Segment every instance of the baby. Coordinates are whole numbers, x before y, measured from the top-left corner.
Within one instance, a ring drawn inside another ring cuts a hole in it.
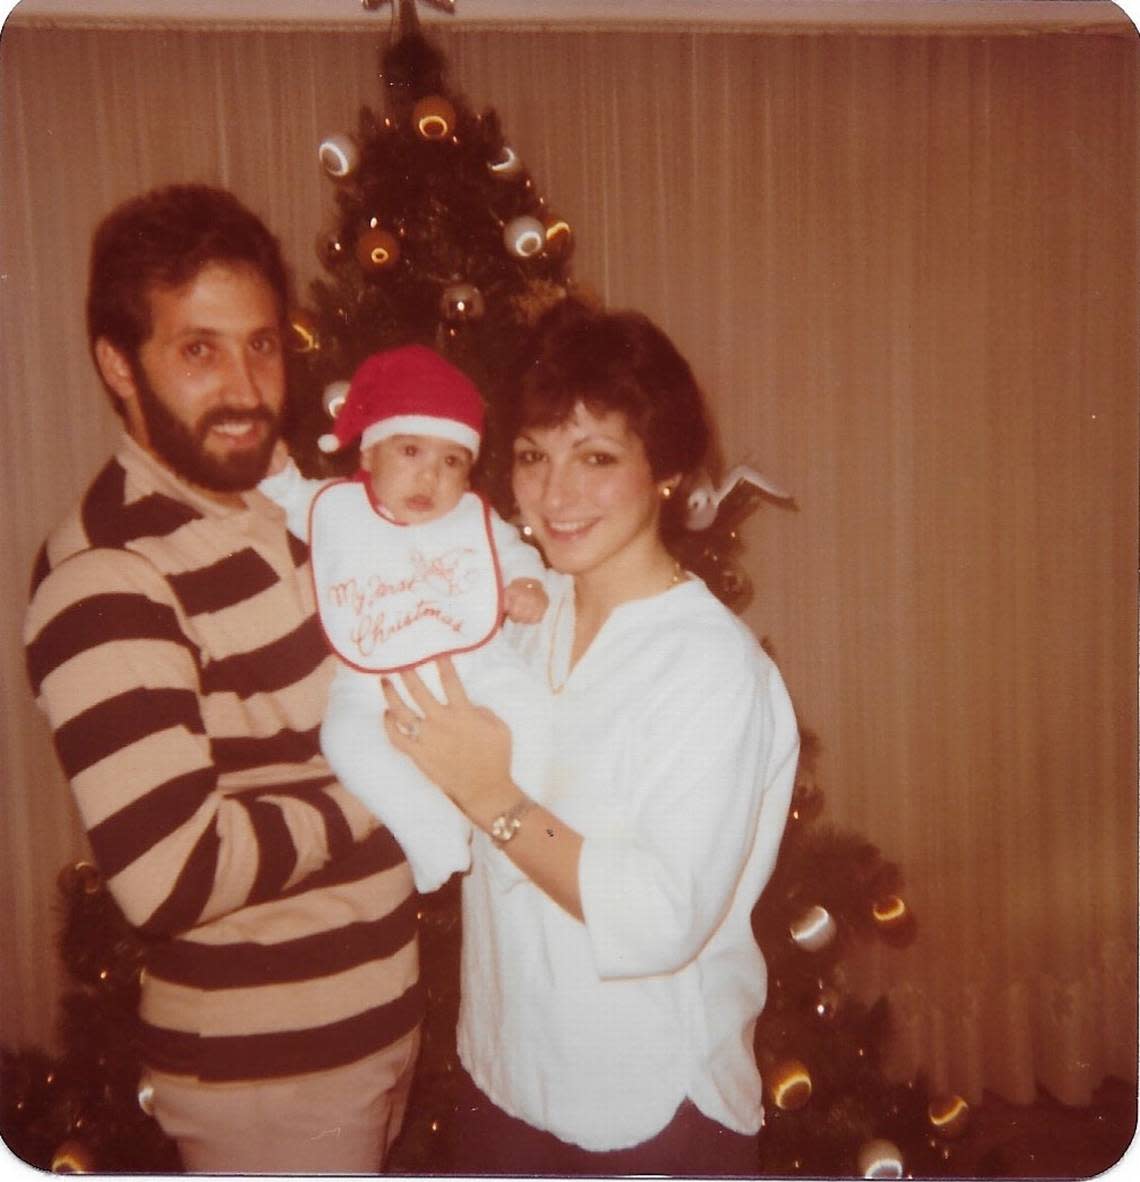
[[[500,631],[503,615],[523,625],[539,622],[547,607],[542,558],[467,485],[483,434],[483,400],[465,375],[427,347],[413,345],[376,353],[358,367],[331,435],[320,437],[321,450],[334,451],[360,439],[361,469],[353,478],[321,482],[304,479],[282,448],[260,490],[285,509],[290,532],[309,542],[320,623],[338,660],[321,735],[321,747],[336,776],[386,824],[405,851],[418,890],[427,893],[470,864],[471,825],[455,805],[403,755],[390,746],[383,728],[380,676],[415,667],[442,699],[433,658],[450,655],[471,700],[491,709],[512,728],[512,777],[538,789],[549,740],[531,673]]]

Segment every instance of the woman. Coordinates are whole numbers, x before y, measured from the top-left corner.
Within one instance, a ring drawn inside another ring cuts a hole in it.
[[[518,644],[549,693],[555,739],[550,783],[518,785],[509,778],[510,731],[493,714],[472,704],[448,663],[440,662],[446,702],[437,701],[414,674],[404,675],[414,712],[387,686],[389,736],[467,813],[477,829],[472,873],[464,884],[459,1055],[473,1082],[452,1120],[458,1171],[584,1174],[665,1173],[756,1173],[762,1108],[751,1035],[766,993],[765,968],[751,932],[750,912],[773,867],[788,808],[799,745],[793,711],[777,670],[746,627],[675,561],[666,544],[709,443],[702,401],[688,365],[663,334],[638,314],[590,311],[568,303],[541,322],[513,411],[513,494],[550,567],[550,606],[540,626],[518,630]]]

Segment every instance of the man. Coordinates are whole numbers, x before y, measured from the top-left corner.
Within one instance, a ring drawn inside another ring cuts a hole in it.
[[[307,551],[286,533],[283,513],[255,491],[278,436],[285,400],[283,337],[288,288],[278,245],[260,221],[227,193],[202,186],[174,186],[129,201],[105,218],[94,238],[88,292],[88,334],[96,367],[126,428],[121,445],[68,518],[50,535],[37,562],[26,630],[28,669],[98,863],[117,902],[148,944],[138,1034],[158,1122],[177,1143],[188,1171],[375,1173],[400,1126],[418,1046],[420,1012],[415,899],[409,867],[390,833],[335,780],[319,752],[318,734],[332,667],[315,615]]]

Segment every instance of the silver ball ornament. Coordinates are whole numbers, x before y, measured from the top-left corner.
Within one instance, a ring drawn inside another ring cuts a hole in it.
[[[523,162],[514,148],[505,144],[500,151],[487,165],[490,172],[499,179],[509,179],[520,174],[523,170]]]
[[[818,904],[810,907],[790,925],[789,932],[795,944],[803,950],[813,952],[821,950],[831,943],[837,932],[835,920],[827,909]]]
[[[323,168],[330,177],[340,180],[352,175],[360,163],[360,148],[355,138],[347,133],[338,133],[324,138],[319,145],[318,157]]]
[[[350,383],[346,380],[338,380],[327,385],[322,394],[322,405],[325,412],[330,418],[335,418],[343,407],[349,393]]]
[[[539,255],[546,247],[546,230],[542,222],[536,218],[526,215],[521,215],[508,222],[504,228],[503,239],[507,250],[515,257],[525,259]]]
[[[905,1171],[901,1152],[897,1145],[886,1139],[877,1138],[864,1143],[859,1150],[857,1164],[859,1175],[864,1178],[873,1179],[900,1179]]]

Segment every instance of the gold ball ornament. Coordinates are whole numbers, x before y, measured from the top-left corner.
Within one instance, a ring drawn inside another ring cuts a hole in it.
[[[897,1145],[886,1139],[877,1138],[865,1142],[859,1149],[857,1161],[858,1176],[869,1179],[900,1179],[905,1171],[901,1152]]]
[[[571,226],[565,219],[555,216],[550,216],[545,221],[545,251],[550,257],[558,259],[566,258],[571,252],[573,247],[573,234]]]
[[[445,321],[454,324],[460,324],[478,320],[485,314],[485,299],[477,287],[469,283],[461,282],[452,284],[445,288],[440,299],[440,314]]]
[[[320,143],[318,150],[318,158],[325,172],[334,179],[339,180],[349,177],[356,171],[360,161],[360,148],[355,138],[347,133],[338,133],[324,138]]]
[[[775,1063],[763,1073],[764,1082],[767,1093],[773,1105],[780,1110],[787,1112],[796,1111],[804,1107],[810,1099],[812,1092],[812,1079],[809,1069],[802,1061],[792,1058]]]
[[[444,96],[432,95],[419,100],[415,105],[412,112],[412,121],[417,134],[425,140],[434,141],[444,140],[451,136],[456,126],[456,114],[454,106]]]
[[[876,899],[872,906],[872,918],[876,928],[882,938],[887,942],[897,946],[908,944],[915,937],[917,925],[913,914],[904,900],[896,894],[889,894]]]
[[[546,228],[537,218],[527,215],[522,215],[509,221],[504,228],[503,241],[509,253],[520,259],[532,258],[542,253],[546,245]]]
[[[828,946],[834,939],[837,933],[837,927],[834,919],[827,909],[818,904],[810,907],[792,922],[789,928],[789,933],[794,943],[801,949],[811,952],[817,952]]]
[[[750,579],[737,564],[730,562],[722,562],[720,566],[717,581],[717,591],[719,595],[731,601],[739,598],[748,594],[750,587]]]
[[[91,1150],[84,1142],[74,1139],[70,1139],[61,1143],[53,1155],[51,1166],[51,1173],[91,1173],[95,1171],[95,1161]]]
[[[388,270],[395,266],[399,259],[401,251],[398,240],[388,231],[378,227],[373,227],[364,231],[357,240],[355,251],[357,262],[365,272],[374,274]]]
[[[289,333],[288,338],[289,347],[294,353],[307,354],[317,352],[320,347],[320,332],[315,315],[307,309],[301,308],[290,312],[288,318]]]
[[[318,235],[315,244],[315,252],[320,263],[325,267],[330,269],[345,261],[350,256],[338,230],[327,230]]]
[[[60,891],[65,894],[80,890],[89,895],[95,894],[102,888],[103,882],[102,875],[97,866],[86,860],[65,866],[60,872],[57,878],[57,884]]]
[[[822,986],[818,991],[812,1001],[812,1009],[817,1018],[823,1022],[829,1022],[834,1019],[840,1008],[842,999],[838,990],[829,986]]]
[[[960,1096],[953,1093],[934,1097],[928,1104],[928,1116],[932,1129],[941,1137],[947,1139],[955,1139],[963,1135],[968,1126],[970,1118],[970,1109],[968,1103]]]
[[[793,821],[808,823],[814,820],[822,813],[824,806],[824,792],[812,779],[796,783],[791,800],[790,817]]]

